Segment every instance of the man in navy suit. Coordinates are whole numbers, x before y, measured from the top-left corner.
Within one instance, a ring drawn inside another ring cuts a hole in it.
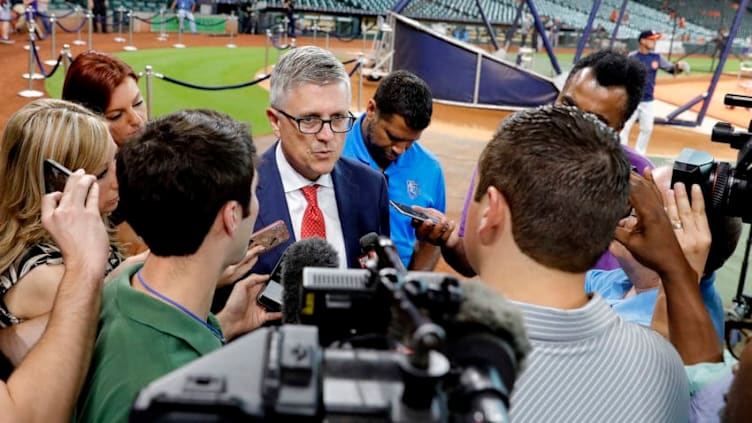
[[[389,218],[387,185],[383,175],[367,166],[341,156],[346,134],[352,128],[355,118],[349,110],[351,101],[350,79],[343,66],[330,52],[314,46],[295,48],[283,56],[275,67],[270,80],[270,105],[266,113],[278,141],[262,155],[258,169],[260,177],[256,193],[261,208],[254,231],[280,219],[284,220],[291,234],[291,239],[261,255],[253,270],[254,273],[269,273],[289,244],[309,236],[320,236],[326,239],[338,253],[341,267],[358,267],[360,251],[359,238],[371,231],[389,237]],[[312,206],[320,210],[313,233],[308,215]]]

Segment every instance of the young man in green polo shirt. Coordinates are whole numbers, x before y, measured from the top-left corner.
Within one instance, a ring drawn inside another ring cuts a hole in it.
[[[226,268],[244,259],[259,206],[254,194],[256,182],[254,165],[256,152],[247,127],[220,113],[204,110],[185,110],[168,115],[151,122],[140,137],[125,144],[118,153],[117,168],[120,197],[126,219],[151,250],[145,262],[127,269],[117,278],[107,283],[104,289],[99,333],[96,342],[92,365],[77,408],[76,420],[83,422],[113,422],[126,421],[132,403],[138,392],[153,380],[201,356],[219,348],[229,339],[258,327],[268,320],[280,317],[256,306],[255,298],[267,277],[252,275],[237,283],[224,309],[215,316],[209,312],[216,285]]]

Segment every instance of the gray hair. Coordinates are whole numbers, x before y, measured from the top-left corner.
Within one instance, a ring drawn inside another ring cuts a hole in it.
[[[309,83],[324,85],[335,83],[344,83],[347,91],[348,103],[351,97],[351,88],[350,79],[343,66],[331,52],[315,46],[306,46],[293,49],[280,58],[271,75],[270,82],[270,102],[273,107],[281,108],[285,99],[285,95],[302,84]]]

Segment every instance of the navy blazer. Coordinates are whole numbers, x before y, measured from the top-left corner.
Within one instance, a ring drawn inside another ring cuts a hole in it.
[[[360,245],[359,238],[370,232],[374,232],[389,237],[389,215],[388,192],[385,177],[380,173],[367,166],[347,158],[340,158],[336,163],[331,173],[347,257],[347,268],[359,268]],[[260,255],[258,261],[252,270],[253,273],[262,274],[270,273],[286,248],[295,241],[289,212],[275,153],[278,142],[270,147],[262,156],[257,170],[259,179],[256,193],[259,204],[259,213],[255,223],[254,232],[280,219],[284,220],[291,235],[288,241]]]

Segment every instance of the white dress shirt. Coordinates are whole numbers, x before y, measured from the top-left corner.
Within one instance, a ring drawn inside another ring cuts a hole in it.
[[[298,173],[289,163],[284,156],[279,142],[275,152],[279,172],[284,190],[293,231],[296,240],[300,240],[301,229],[304,212],[308,204],[302,192],[302,188],[309,185],[318,184],[317,197],[318,205],[323,214],[326,228],[326,239],[339,254],[339,268],[347,268],[347,256],[345,246],[331,174],[323,174],[315,181],[311,181]]]

